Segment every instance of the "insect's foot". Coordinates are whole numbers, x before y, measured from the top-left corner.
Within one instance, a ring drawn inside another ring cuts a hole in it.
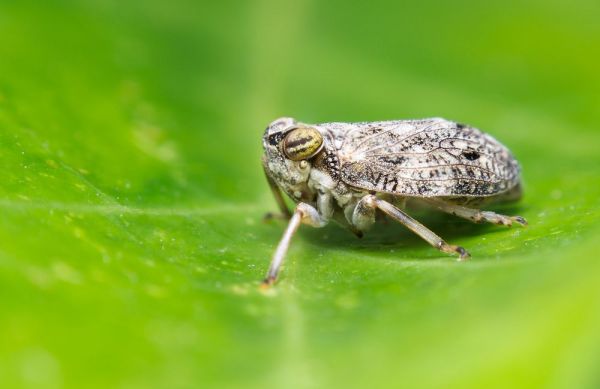
[[[357,229],[353,229],[352,227],[351,231],[357,238],[362,239],[364,237],[364,233],[361,231]]]
[[[464,261],[470,258],[471,256],[469,252],[467,250],[460,246],[454,246],[456,247],[455,250],[459,255],[459,261]]]
[[[526,219],[520,216],[515,216],[510,218],[512,219],[511,220],[521,225],[522,226],[528,226],[528,223]]]
[[[265,290],[269,289],[275,282],[276,279],[273,277],[267,277],[262,281],[260,285],[260,289]]]
[[[512,227],[513,223],[516,223],[522,226],[527,226],[528,224],[526,220],[522,217],[518,216],[508,217],[510,216],[500,216],[502,217],[498,219],[497,224],[502,225],[504,225],[508,227]]]
[[[503,225],[509,227],[516,223],[522,226],[527,226],[527,221],[523,217],[519,216],[509,216],[503,215],[488,211],[481,211],[477,218],[472,219],[477,222],[481,221],[485,221],[493,223],[499,225]]]
[[[454,245],[450,245],[444,242],[441,242],[438,246],[439,250],[446,253],[452,254],[456,253],[459,254],[459,261],[467,260],[470,256],[469,252],[465,249],[463,247]]]

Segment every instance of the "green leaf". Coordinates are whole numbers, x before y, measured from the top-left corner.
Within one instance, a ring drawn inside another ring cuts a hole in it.
[[[63,0],[40,2],[5,0],[0,7],[0,380],[3,387],[45,388],[66,387],[250,387],[438,387],[465,388],[598,387],[600,383],[600,264],[598,257],[600,180],[599,115],[600,8],[594,3],[423,2],[408,4],[381,1],[360,5],[343,2],[194,2]],[[304,227],[294,239],[280,282],[265,294],[258,287],[286,223],[262,223],[262,214],[276,209],[260,168],[262,130],[270,121],[284,114],[309,122],[374,120],[440,116],[475,125],[494,135],[512,150],[522,164],[526,194],[522,202],[494,209],[528,218],[529,228],[476,225],[439,213],[420,212],[414,215],[449,241],[467,247],[474,258],[465,264],[436,251],[398,225],[379,225],[361,241],[333,224],[320,231]]]

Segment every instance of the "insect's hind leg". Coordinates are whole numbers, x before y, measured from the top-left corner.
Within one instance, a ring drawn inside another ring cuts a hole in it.
[[[524,218],[520,216],[508,216],[489,211],[483,211],[455,204],[445,200],[433,198],[424,199],[424,201],[444,212],[478,223],[487,222],[501,225],[505,225],[510,227],[514,222],[524,226],[528,224]]]
[[[432,246],[445,253],[455,253],[459,255],[459,260],[469,259],[470,255],[463,247],[448,244],[443,239],[423,225],[398,208],[386,201],[378,198],[373,195],[365,195],[359,202],[356,207],[353,217],[353,223],[369,220],[374,220],[374,213],[377,208],[395,220],[399,222],[418,235]]]

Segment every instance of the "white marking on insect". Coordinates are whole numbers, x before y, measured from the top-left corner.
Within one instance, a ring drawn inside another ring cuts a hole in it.
[[[377,210],[403,224],[441,252],[458,254],[461,260],[470,257],[463,247],[451,245],[401,210],[408,199],[425,203],[444,212],[476,222],[488,222],[510,226],[514,223],[526,225],[525,219],[519,216],[512,217],[468,207],[496,201],[516,200],[521,196],[520,167],[508,149],[492,137],[475,128],[440,118],[354,123],[342,123],[304,124],[290,118],[280,118],[270,124],[263,137],[263,165],[267,179],[283,215],[290,217],[289,225],[276,251],[263,285],[267,286],[275,282],[292,237],[301,223],[320,228],[332,220],[344,225],[360,237],[373,224]],[[298,204],[292,214],[286,206],[282,191]]]

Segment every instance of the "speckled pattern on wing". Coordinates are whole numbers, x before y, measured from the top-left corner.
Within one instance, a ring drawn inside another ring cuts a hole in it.
[[[477,129],[442,119],[426,119],[357,123],[328,123],[317,125],[328,134],[338,152],[341,177],[346,184],[358,188],[407,196],[431,197],[442,196],[493,196],[507,191],[519,184],[519,166],[509,151],[492,137]]]

